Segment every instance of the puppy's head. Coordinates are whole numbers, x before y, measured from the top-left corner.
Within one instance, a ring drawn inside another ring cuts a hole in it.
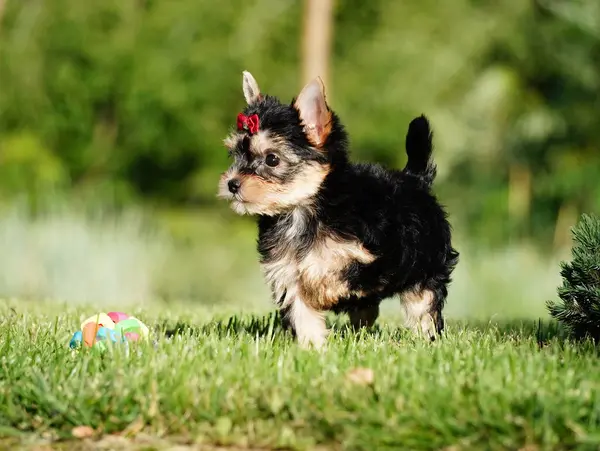
[[[315,79],[306,85],[295,100],[289,105],[282,104],[276,97],[262,94],[254,77],[248,72],[243,72],[243,90],[247,105],[244,111],[237,116],[237,128],[224,141],[233,162],[220,179],[219,197],[229,200],[234,211],[241,214],[277,215],[299,206],[310,204],[330,170],[345,142],[344,132],[338,124],[334,113],[330,111],[326,102],[324,88],[320,79]]]

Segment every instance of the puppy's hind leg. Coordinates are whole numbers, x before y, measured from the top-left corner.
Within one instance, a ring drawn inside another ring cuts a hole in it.
[[[369,328],[373,326],[379,315],[379,305],[377,304],[375,305],[366,307],[361,309],[353,310],[348,313],[350,321],[352,328],[356,331],[362,327]]]
[[[440,335],[444,328],[444,322],[442,314],[442,310],[444,302],[444,297],[443,290],[433,290],[429,288],[424,288],[416,287],[411,290],[406,292],[401,295],[401,300],[405,314],[407,326],[417,333],[420,331],[433,342],[439,334]]]

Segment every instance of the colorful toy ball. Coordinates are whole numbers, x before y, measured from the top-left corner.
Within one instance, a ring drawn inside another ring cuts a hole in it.
[[[68,345],[73,349],[77,348],[81,346],[93,348],[106,349],[108,343],[125,343],[149,338],[149,329],[143,322],[136,318],[121,312],[109,312],[108,314],[104,313],[100,313],[86,319],[81,325],[81,330],[75,332]]]
[[[115,322],[111,318],[111,317],[104,313],[100,313],[90,317],[83,321],[81,325],[81,329],[84,330],[87,324],[95,324],[101,327],[106,327],[110,329],[115,329]]]
[[[115,324],[119,322],[128,318],[130,316],[126,314],[121,312],[109,312],[107,315]]]

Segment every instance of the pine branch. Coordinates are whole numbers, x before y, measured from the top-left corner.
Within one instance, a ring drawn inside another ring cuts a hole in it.
[[[572,230],[572,234],[574,242],[571,262],[561,262],[561,275],[563,282],[557,291],[561,303],[547,302],[547,306],[551,315],[565,326],[578,338],[589,337],[600,340],[600,218],[584,214]]]

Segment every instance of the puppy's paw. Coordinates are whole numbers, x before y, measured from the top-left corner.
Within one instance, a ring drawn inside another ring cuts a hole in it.
[[[437,337],[437,332],[434,320],[432,316],[428,313],[421,318],[420,323],[420,328],[423,335],[431,341],[435,341]]]
[[[319,350],[319,351],[324,349],[326,344],[329,333],[329,329],[324,329],[320,330],[308,330],[301,334],[298,334],[298,343],[301,348],[307,350],[312,349]]]

